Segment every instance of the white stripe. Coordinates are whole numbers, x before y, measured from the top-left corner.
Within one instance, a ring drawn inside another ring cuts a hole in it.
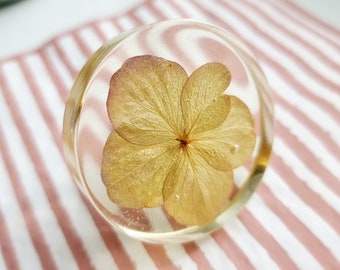
[[[236,217],[235,219],[231,220],[226,224],[225,229],[229,235],[240,248],[243,252],[249,259],[254,267],[261,265],[266,268],[260,268],[265,269],[271,270],[278,269],[276,262],[272,260],[267,251],[254,237],[246,228],[242,222]]]
[[[337,257],[340,240],[340,236],[332,227],[311,208],[307,205],[290,189],[279,175],[272,170],[268,170],[266,177],[266,179],[275,179],[275,183],[272,181],[266,181],[266,183],[278,199],[295,215],[297,219],[307,227],[320,241],[324,243],[327,248]]]
[[[337,121],[325,111],[318,107],[318,105],[309,100],[302,94],[298,91],[288,85],[289,83],[282,79],[279,74],[275,71],[269,66],[263,64],[263,68],[267,76],[270,85],[275,85],[275,93],[284,99],[289,103],[294,106],[303,113],[313,122],[317,125],[323,130],[329,133],[329,135],[336,144],[340,146],[340,131],[339,122]]]
[[[86,189],[86,193],[88,192],[87,189],[88,188],[100,205],[102,207],[107,211],[114,215],[119,216],[121,215],[121,208],[110,200],[107,193],[105,186],[102,181],[100,174],[100,164],[98,164],[98,160],[95,160],[93,156],[87,153],[86,153],[78,159],[83,169],[81,173],[81,177],[83,177],[86,183],[87,187],[82,188]],[[113,217],[108,217],[105,212],[101,212],[102,215],[109,218],[112,223],[113,221]],[[97,148],[100,149],[100,147]]]
[[[169,244],[171,245],[164,245],[164,247],[169,258],[178,269],[193,269],[191,270],[197,269],[197,266],[193,260],[187,255],[183,245],[173,245]]]
[[[202,10],[201,9],[197,9],[195,6],[190,3],[190,1],[175,0],[172,2],[176,2],[176,5],[180,7],[183,12],[190,14],[189,17],[192,18],[198,19],[202,22],[209,23],[209,20],[202,14]]]
[[[38,255],[33,245],[31,238],[27,229],[26,224],[23,218],[23,214],[21,211],[11,186],[9,176],[7,172],[3,163],[2,157],[0,155],[0,173],[1,177],[0,186],[0,210],[4,216],[4,221],[9,232],[9,237],[12,241],[7,245],[12,245],[15,251],[16,257],[21,269],[42,269]],[[1,267],[2,261],[0,264],[0,269],[6,269]],[[25,180],[29,180],[27,177]],[[7,243],[2,243],[5,245]]]
[[[6,270],[7,269],[5,263],[4,258],[2,253],[0,251],[0,269]],[[8,270],[10,270],[9,268]]]
[[[302,269],[323,269],[319,264],[309,252],[306,248],[293,234],[282,221],[281,218],[271,211],[268,207],[256,193],[255,193],[250,200],[246,206],[249,211],[254,214],[259,223],[267,230],[267,232],[273,236],[279,244],[287,253],[292,260]]]
[[[135,12],[135,14],[139,20],[146,24],[155,23],[153,22],[157,21],[157,16],[156,16],[147,8],[143,6],[140,6]]]
[[[307,29],[301,25],[295,22],[276,11],[276,9],[272,7],[276,4],[269,4],[264,1],[256,8],[262,9],[271,20],[277,21],[280,25],[288,30],[293,33],[299,33],[302,38],[306,40],[317,49],[323,48],[321,52],[328,56],[330,60],[336,63],[340,64],[340,55],[337,59],[333,56],[339,54],[339,50],[337,49],[331,44],[317,35],[311,32]],[[273,2],[275,1],[270,1]]]
[[[111,125],[106,114],[104,119],[102,115],[98,114],[98,110],[97,112],[95,108],[87,109],[88,108],[84,109],[83,109],[82,113],[81,118],[79,121],[79,129],[78,131],[79,137],[84,136],[83,133],[85,133],[85,129],[91,130],[95,136],[98,141],[102,143],[103,147],[107,139],[111,132]],[[105,102],[103,102],[103,106],[105,107]],[[95,127],[94,125],[95,122]]]
[[[226,255],[224,251],[218,244],[211,236],[208,236],[204,238],[196,241],[197,244],[202,251],[205,255],[206,258],[214,269],[221,269],[221,268],[230,270],[231,269],[237,269],[232,260]]]
[[[125,250],[128,254],[130,258],[133,262],[136,269],[138,269],[143,270],[148,269],[152,270],[157,268],[154,262],[147,252],[142,242],[136,240],[126,235],[124,235],[120,233],[117,234],[117,235]]]
[[[118,24],[122,27],[123,31],[127,31],[135,28],[136,27],[133,21],[128,17],[119,17],[117,21]]]
[[[74,217],[78,220],[75,222],[75,226],[83,238],[85,248],[90,257],[93,264],[97,269],[119,269],[114,260],[114,259],[108,250],[91,216],[87,216],[87,209],[84,209],[83,204],[81,207],[78,205],[78,201],[73,203],[73,202],[68,201],[68,204],[72,204],[71,211],[72,213],[76,213],[81,210],[82,215],[78,215]],[[83,172],[88,181],[88,185],[89,185],[91,189],[91,182],[94,187],[91,191],[96,195],[100,196],[97,199],[109,210],[114,214],[121,214],[120,208],[114,205],[109,199],[106,194],[105,188],[101,181],[98,168],[94,169],[92,168],[97,167],[93,159],[86,156],[85,155],[83,163],[84,168]],[[98,195],[98,189],[104,195],[102,196]],[[85,226],[81,224],[87,224]],[[98,180],[97,182],[94,180]]]
[[[173,227],[171,225],[168,218],[165,213],[163,209],[159,208],[153,209],[155,208],[147,208],[143,210],[143,211],[145,215],[148,219],[150,222],[152,226],[152,228],[151,230],[155,232],[167,231],[169,232],[173,231]]]
[[[305,165],[302,161],[297,158],[295,153],[285,144],[281,138],[277,137],[276,136],[273,150],[278,156],[282,158],[285,163],[306,185],[308,187],[323,198],[326,203],[336,211],[340,214],[340,207],[336,207],[340,205],[340,198],[330,189],[326,186],[320,178],[320,176],[317,176],[310,171]]]
[[[65,54],[70,63],[75,70],[80,70],[87,60],[87,58],[82,54],[78,45],[74,38],[69,34],[58,38],[57,42],[61,47],[61,48]]]
[[[333,156],[324,145],[320,139],[315,136],[312,130],[308,130],[303,124],[302,122],[297,121],[295,117],[290,113],[279,105],[275,106],[276,115],[276,119],[282,123],[282,125],[289,129],[289,130],[297,139],[301,143],[305,145],[315,157],[319,160],[323,167],[327,169],[336,179],[340,179],[340,172],[338,168],[340,168],[340,160]]]
[[[44,190],[40,183],[39,178],[34,168],[18,130],[15,127],[13,119],[11,117],[11,113],[7,110],[5,106],[2,106],[2,112],[0,116],[1,121],[0,122],[5,124],[6,128],[3,132],[10,152],[16,154],[13,158],[17,171],[20,176],[20,181],[30,201],[29,202],[32,206],[33,211],[42,232],[53,256],[57,265],[65,261],[68,261],[70,266],[76,267],[76,264],[62,232],[54,214],[51,210],[51,207]],[[10,68],[5,66],[4,72],[10,80],[13,78],[18,85],[11,84],[11,89],[19,89],[22,91],[12,91],[15,92],[20,92],[22,100],[29,111],[32,112],[32,107],[29,99],[25,97],[26,88],[24,84],[22,84],[20,78],[13,67],[18,67],[15,65]],[[43,141],[40,136],[39,135],[39,140]],[[52,171],[53,173],[56,169],[55,167]],[[32,113],[28,115],[32,117]],[[40,132],[38,128],[36,132]],[[58,242],[54,240],[58,238]]]
[[[37,54],[31,54],[25,57],[25,61],[28,65],[30,73],[34,79],[38,86],[37,88],[42,96],[47,105],[47,107],[52,109],[50,111],[58,126],[58,127],[62,127],[62,118],[59,116],[63,115],[64,109],[64,102],[57,93],[56,87],[50,77],[39,55]]]
[[[21,89],[21,91],[12,91],[16,95],[16,99],[22,112],[21,114],[26,123],[33,123],[28,125],[31,133],[34,134],[38,133],[40,136],[34,136],[36,146],[45,163],[40,165],[45,167],[51,178],[63,208],[66,212],[83,243],[84,247],[94,264],[102,265],[102,262],[95,255],[95,247],[105,252],[107,250],[90,214],[89,213],[81,198],[78,190],[70,178],[69,172],[65,165],[64,160],[51,138],[50,132],[48,128],[41,117],[41,112],[38,111],[35,102],[30,94],[23,77],[16,65],[6,66],[5,73],[10,79],[11,89]],[[64,252],[59,252],[58,256],[62,256],[57,261],[61,262],[67,260],[71,262],[73,260],[63,253],[70,250],[65,242],[65,247],[60,249]],[[51,235],[51,225],[42,225],[50,230],[46,233],[46,237],[51,236],[51,241],[55,242],[55,231],[59,230],[58,225],[53,231],[54,235]],[[115,265],[109,256],[107,259],[108,265]],[[35,191],[31,191],[30,194],[34,194],[39,187],[35,187]],[[41,220],[46,223],[50,218]],[[63,239],[62,234],[56,239]],[[44,194],[43,189],[38,194]],[[88,238],[91,234],[94,238]],[[25,182],[27,185],[32,183]],[[39,197],[35,194],[34,198]],[[48,206],[47,201],[44,205]]]
[[[103,43],[100,38],[99,38],[95,32],[92,27],[88,26],[83,28],[82,28],[77,31],[77,33],[81,38],[83,43],[93,52],[94,52],[100,48],[103,44]]]
[[[165,16],[170,19],[177,19],[183,17],[171,6],[173,5],[168,4],[168,1],[156,0],[154,2],[155,9],[156,7],[158,11]]]
[[[107,39],[111,39],[115,37],[119,32],[117,28],[116,28],[112,22],[108,21],[101,21],[97,24],[102,33],[104,34]]]
[[[72,86],[73,82],[73,78],[65,65],[59,57],[59,56],[54,45],[48,45],[45,49],[45,51],[44,51],[49,59],[51,60],[51,64],[56,70],[58,77],[65,87],[67,89],[68,89]]]
[[[322,61],[324,59],[319,59],[311,52],[309,48],[299,44],[299,41],[288,36],[281,29],[276,27],[272,24],[267,22],[266,19],[259,14],[253,13],[254,9],[253,9],[242,2],[237,2],[237,4],[230,2],[231,5],[238,10],[240,14],[247,17],[264,32],[269,33],[273,40],[284,46],[290,53],[295,54],[297,58],[308,59],[308,64],[326,78],[332,80],[336,83],[340,83],[339,74]],[[340,58],[339,51],[333,55],[333,59]],[[320,47],[315,49],[319,50],[324,51],[328,49]],[[295,31],[296,33],[302,36],[304,33],[299,33],[296,28]],[[268,42],[272,42],[271,47],[276,47],[273,42],[269,40]],[[262,40],[267,40],[264,36]]]
[[[339,36],[335,35],[325,27],[320,24],[322,23],[318,23],[319,19],[316,19],[317,22],[314,21],[310,19],[302,13],[294,8],[292,6],[292,8],[285,4],[284,1],[271,1],[272,4],[276,6],[280,9],[284,9],[292,16],[297,20],[308,25],[312,28],[322,36],[325,36],[330,39],[334,41],[334,43],[339,44],[340,44],[340,40]],[[309,13],[306,10],[305,13]],[[297,4],[292,4],[295,5]]]

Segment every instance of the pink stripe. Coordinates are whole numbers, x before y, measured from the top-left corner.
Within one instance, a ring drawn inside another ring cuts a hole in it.
[[[339,145],[335,143],[334,139],[331,138],[330,133],[325,131],[322,129],[305,114],[300,110],[296,107],[285,100],[278,95],[276,95],[274,99],[274,102],[281,105],[294,116],[295,120],[296,119],[308,129],[314,135],[319,138],[323,138],[321,142],[334,157],[338,156],[338,154],[340,151],[340,147]],[[279,92],[279,90],[272,89],[275,91],[273,92]]]
[[[1,238],[0,245],[0,250],[2,255],[4,259],[4,263],[5,263],[7,269],[19,270],[19,266],[18,259],[15,253],[13,244],[10,238],[9,230],[7,228],[4,217],[1,211],[0,212],[0,240]],[[3,144],[3,140],[0,132],[0,148]],[[2,149],[1,152],[2,154]],[[6,158],[5,161],[6,163]]]
[[[335,122],[338,122],[338,117],[339,113],[335,107],[331,104],[324,100],[319,98],[319,97],[310,91],[306,89],[305,85],[300,83],[294,76],[293,74],[287,71],[284,67],[280,65],[274,60],[263,54],[260,50],[253,47],[253,49],[258,55],[262,54],[260,59],[264,61],[274,69],[276,69],[276,71],[287,84],[293,89],[300,94],[301,94],[317,105],[332,118],[333,118]]]
[[[26,147],[39,178],[42,186],[46,194],[53,211],[57,218],[59,225],[65,236],[65,238],[69,245],[77,262],[79,267],[89,267],[91,263],[88,256],[76,231],[73,227],[69,217],[63,207],[53,185],[53,180],[51,179],[46,167],[43,166],[44,163],[43,158],[37,150],[33,137],[23,120],[24,118],[19,115],[20,110],[17,108],[17,104],[11,93],[10,88],[6,85],[8,87],[4,87],[5,92],[4,95],[8,104],[15,121],[14,121],[19,130]],[[38,96],[35,96],[39,106],[42,102]],[[43,110],[40,108],[42,115],[48,112],[48,110]],[[5,79],[1,77],[4,85],[6,84]],[[35,88],[30,85],[31,90]],[[29,78],[28,74],[24,75]],[[46,252],[49,250],[46,247]]]
[[[136,27],[138,27],[144,25],[144,23],[142,23],[136,14],[136,13],[138,10],[138,8],[134,8],[136,9],[131,9],[126,15],[126,17],[130,19]],[[149,2],[145,3],[148,6],[147,9],[150,10],[150,7],[152,3],[150,0]]]
[[[271,6],[272,8],[276,9],[276,12],[280,13],[286,17],[286,19],[291,21],[302,27],[307,31],[317,37],[321,38],[328,43],[333,47],[339,50],[340,50],[340,43],[336,42],[327,35],[322,28],[324,27],[320,24],[324,24],[324,23],[313,16],[313,20],[317,25],[317,27],[309,23],[308,24],[308,19],[306,20],[301,13],[295,16],[291,13],[289,8],[288,5],[289,3],[282,4],[287,6],[283,9],[278,1],[274,1],[266,0],[267,4]],[[298,10],[298,9],[295,5],[293,8],[294,11],[301,12],[306,15],[306,11],[302,10]],[[338,33],[336,34],[332,34],[333,37],[340,37],[340,34],[338,28],[334,30]],[[308,12],[306,16],[311,16]],[[327,25],[327,29],[329,27],[328,23]]]
[[[309,21],[321,28],[324,28],[321,30],[320,28],[320,34],[324,31],[329,32],[332,36],[336,37],[340,37],[340,33],[339,29],[321,20],[320,20],[298,5],[293,3],[291,0],[281,0],[285,2],[284,4],[292,10],[299,13],[297,17],[302,21],[305,21],[307,26],[308,25],[312,28],[312,24],[307,24],[307,21]],[[317,28],[313,26],[314,30],[315,29]],[[335,44],[339,46],[339,44],[335,43]]]
[[[228,234],[225,230],[221,228],[212,234],[212,236],[218,244],[221,248],[222,247],[230,259],[232,260],[235,265],[237,269],[255,269],[248,257],[246,255],[235,242]]]
[[[116,263],[119,269],[125,269],[130,270],[137,269],[135,265],[124,248],[112,226],[105,220],[103,218],[88,200],[84,198],[84,201],[97,227],[106,246],[112,257]]]
[[[187,243],[183,244],[183,246],[186,252],[190,257],[196,264],[198,269],[206,270],[213,269],[213,268],[210,263],[203,251],[201,249],[199,245],[194,242],[189,242],[191,243]]]
[[[117,30],[118,33],[123,33],[124,31],[124,30],[117,22],[119,17],[114,17],[116,18],[112,18],[110,21],[114,26]]]
[[[32,94],[34,97],[43,118],[47,126],[49,127],[53,137],[54,141],[59,149],[63,148],[62,147],[60,137],[60,130],[58,124],[56,120],[52,115],[50,111],[51,111],[51,108],[48,108],[47,103],[45,102],[43,97],[38,90],[40,88],[30,69],[22,58],[17,59],[19,66],[20,64],[20,68],[24,75],[27,83],[30,89]],[[43,92],[46,89],[42,89]]]
[[[98,23],[94,23],[90,26],[92,26],[94,31],[98,37],[103,43],[107,41],[108,39],[102,31],[99,26],[100,22],[96,22]]]
[[[291,186],[295,193],[308,205],[313,209],[329,223],[333,228],[335,230],[340,232],[340,219],[333,218],[338,215],[333,208],[329,207],[322,197],[306,186],[305,185],[301,186],[302,181],[296,181],[297,176],[292,173],[291,169],[285,168],[280,167],[280,165],[283,165],[282,162],[277,160],[277,162],[274,161],[270,164],[273,164],[281,168],[276,170],[279,173],[285,172],[290,174],[290,176],[283,176],[282,179],[287,179],[287,181]],[[313,134],[320,138],[324,138],[323,141],[330,152],[335,156],[340,152],[339,147],[329,138],[329,134],[322,130],[307,117],[303,114],[295,107],[290,104],[277,96],[275,100],[289,111],[297,118],[299,122],[304,123],[308,129],[312,130]],[[273,155],[272,160],[276,157]],[[295,181],[288,181],[290,179]]]
[[[288,269],[293,270],[298,268],[281,245],[277,241],[270,232],[267,231],[257,220],[251,212],[244,208],[238,217],[253,237],[267,250],[268,254],[277,264],[281,269]]]
[[[340,220],[339,215],[336,210],[329,206],[319,194],[312,190],[305,184],[305,180],[302,179],[296,175],[294,173],[290,167],[279,157],[274,153],[271,158],[271,162],[270,165],[281,178],[292,190],[300,199],[321,217],[337,232],[340,233]]]
[[[319,261],[321,265],[328,269],[332,269],[340,266],[339,262],[330,251],[322,242],[319,238],[312,233],[308,227],[304,224],[292,213],[290,209],[280,202],[266,185],[261,185],[258,192],[265,203],[277,216],[281,218],[284,223],[288,228],[296,237],[309,251],[313,255],[315,259]]]
[[[55,85],[61,100],[65,102],[67,98],[68,90],[65,85],[60,78],[57,70],[54,66],[53,62],[52,61],[46,54],[46,47],[43,48],[37,51],[41,59],[48,74],[50,79],[52,80],[54,85]],[[53,46],[53,44],[50,45]]]
[[[72,32],[72,36],[75,40],[80,49],[80,50],[85,57],[88,58],[95,52],[88,46],[88,43],[83,40],[79,35],[79,31],[77,28],[77,30]]]
[[[253,11],[258,16],[264,18],[267,23],[276,27],[277,31],[279,31],[283,33],[290,39],[294,40],[296,43],[298,45],[308,49],[311,53],[317,57],[320,62],[324,62],[327,66],[335,70],[339,70],[340,68],[340,64],[336,63],[333,59],[329,58],[328,55],[318,48],[314,46],[309,42],[304,39],[299,35],[293,32],[286,28],[285,29],[285,24],[279,23],[275,20],[275,16],[266,15],[268,14],[255,6],[253,2],[247,0],[247,4]]]
[[[78,70],[75,69],[70,62],[67,55],[64,50],[65,49],[61,48],[60,44],[58,43],[58,39],[56,39],[53,43],[57,53],[59,57],[66,66],[69,71],[71,75],[71,77],[76,78],[77,74],[78,74]]]
[[[11,155],[6,142],[2,136],[0,136],[0,146],[1,152],[4,157],[4,161],[8,171],[16,198],[19,204],[22,213],[24,213],[23,217],[25,221],[28,232],[31,239],[36,250],[41,263],[44,269],[57,269],[56,265],[53,258],[51,254],[47,243],[41,230],[39,223],[35,217],[29,198],[25,191],[20,182],[20,177],[17,172],[17,168],[13,164],[14,160]],[[11,257],[8,258],[8,263],[15,266],[18,263],[14,259],[13,255],[10,253],[13,248],[9,238],[7,236],[0,239],[7,239],[8,247],[8,252]],[[0,81],[3,86],[3,90],[6,92],[8,87],[3,77],[3,73],[0,73]],[[7,96],[5,92],[5,97],[8,107],[11,107],[12,103],[7,98]],[[4,133],[1,130],[2,127],[0,125],[0,134]]]
[[[301,70],[309,74],[310,76],[318,81],[326,87],[334,91],[334,92],[338,92],[340,86],[328,79],[320,75],[313,67],[297,54],[295,54],[293,50],[277,41],[267,32],[263,30],[248,18],[247,14],[240,8],[241,11],[235,8],[227,2],[222,2],[222,5],[229,10],[231,10],[236,16],[240,17],[243,22],[247,24],[248,28],[257,34],[263,40],[272,45],[271,46],[276,48],[287,56],[294,60],[295,63],[299,65],[300,69]],[[295,74],[291,74],[291,72],[288,72],[292,78]],[[274,24],[274,22],[270,21],[271,24]],[[280,27],[277,31],[281,31]],[[332,104],[327,105],[332,107]],[[253,12],[256,13],[255,9]]]
[[[335,177],[335,176],[328,171],[325,167],[323,167],[318,158],[314,153],[309,150],[301,140],[301,138],[298,138],[289,131],[287,127],[283,126],[280,122],[276,122],[276,131],[285,142],[292,150],[297,149],[299,150],[294,151],[295,155],[300,159],[309,170],[316,175],[319,176],[321,181],[338,195],[340,195],[339,185],[339,181]]]
[[[158,269],[164,269],[175,270],[180,268],[176,267],[174,263],[169,259],[167,254],[163,245],[156,245],[144,243],[143,244],[147,252],[153,260],[155,264]]]

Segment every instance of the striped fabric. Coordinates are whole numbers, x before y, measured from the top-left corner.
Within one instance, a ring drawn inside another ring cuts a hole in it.
[[[148,0],[123,15],[94,22],[57,37],[38,49],[0,62],[0,269],[235,269],[340,269],[340,30],[318,20],[288,0],[238,1],[216,0],[205,1],[193,0]],[[265,176],[257,191],[242,212],[231,222],[205,239],[182,245],[153,245],[140,242],[116,233],[99,215],[78,190],[70,175],[63,158],[61,132],[64,106],[69,90],[76,75],[86,60],[102,43],[123,31],[156,21],[183,17],[196,19],[223,27],[238,36],[256,55],[268,79],[273,92],[273,99],[276,112],[276,137],[272,158]]]

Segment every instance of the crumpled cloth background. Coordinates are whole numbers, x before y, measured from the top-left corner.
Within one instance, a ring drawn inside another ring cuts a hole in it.
[[[187,0],[148,0],[126,13],[116,17],[100,20],[63,34],[55,38],[36,50],[0,61],[0,269],[226,269],[340,269],[340,30],[320,21],[288,0],[240,1],[214,0],[209,1]],[[273,92],[273,100],[276,113],[276,135],[271,162],[260,186],[247,205],[235,219],[205,239],[182,245],[153,245],[140,242],[116,233],[99,215],[78,190],[70,175],[63,157],[61,132],[64,108],[68,93],[75,77],[87,58],[107,40],[124,31],[155,21],[176,18],[192,18],[220,26],[235,34],[252,50],[264,70]]]

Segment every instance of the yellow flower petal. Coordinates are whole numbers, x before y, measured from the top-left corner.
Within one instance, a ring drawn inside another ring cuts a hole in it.
[[[219,215],[229,202],[229,197],[232,191],[233,185],[233,176],[232,171],[223,171],[217,170],[210,166],[201,156],[190,152],[190,154],[183,153],[179,159],[175,162],[168,175],[164,183],[163,195],[164,197],[164,205],[169,214],[175,218],[177,222],[186,225],[201,225],[209,222]]]
[[[228,69],[223,64],[217,63],[208,63],[195,70],[185,83],[181,98],[181,105],[185,126],[190,131],[199,120],[199,118],[206,107],[213,103],[217,98],[221,96],[228,86],[231,80],[231,76]],[[211,122],[216,123],[216,127],[221,123],[217,122]]]
[[[199,155],[212,167],[217,170],[221,170],[224,171],[228,170],[232,170],[233,168],[229,162],[229,158],[227,150],[230,148],[226,148],[225,145],[214,141],[206,140],[197,140],[190,145],[190,153],[194,151],[195,155]]]
[[[209,142],[210,146],[213,143],[214,149],[219,150],[227,156],[228,161],[233,168],[235,168],[245,163],[249,158],[254,148],[256,135],[255,136],[253,119],[246,105],[239,99],[233,96],[230,96],[230,111],[223,124],[216,129],[207,131],[200,134],[194,134],[195,139],[198,141]]]
[[[139,56],[128,59],[118,71],[111,78],[109,95],[107,102],[108,111],[111,122],[119,134],[127,140],[135,144],[148,145],[156,144],[170,138],[174,139],[173,134],[178,134],[179,130],[183,129],[183,123],[179,100],[184,84],[187,79],[187,75],[183,68],[177,63],[157,57],[147,55],[145,56]]]
[[[163,203],[162,190],[164,180],[172,164],[172,160],[177,156],[173,152],[174,147],[164,144],[149,146],[143,146],[132,144],[120,137],[116,132],[112,132],[107,141],[104,148],[101,172],[102,180],[106,187],[109,198],[115,203],[121,206],[126,207],[140,208],[149,207],[157,207]]]
[[[212,100],[214,101],[205,108],[202,111],[196,122],[190,131],[191,135],[192,134],[203,132],[214,129],[215,128],[221,125],[225,120],[229,112],[230,108],[230,101],[229,96],[224,95]]]

